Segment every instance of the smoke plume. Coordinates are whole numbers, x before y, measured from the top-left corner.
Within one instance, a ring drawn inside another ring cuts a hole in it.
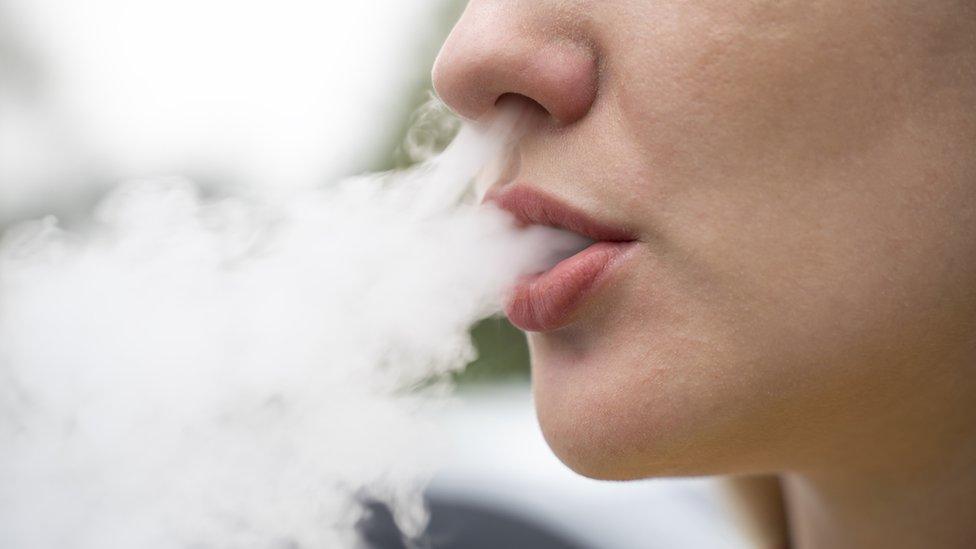
[[[354,498],[365,491],[390,503],[401,527],[417,533],[426,520],[419,494],[437,462],[442,437],[423,415],[447,393],[443,378],[474,358],[468,330],[474,321],[496,312],[506,289],[518,275],[542,268],[579,242],[550,228],[517,229],[508,214],[478,205],[470,184],[487,160],[505,152],[505,124],[485,131],[465,127],[446,151],[407,171],[354,178],[321,188],[271,195],[208,198],[184,178],[159,178],[125,183],[105,197],[84,226],[67,230],[51,217],[8,230],[0,247],[0,547],[109,549],[347,547],[359,512]]]

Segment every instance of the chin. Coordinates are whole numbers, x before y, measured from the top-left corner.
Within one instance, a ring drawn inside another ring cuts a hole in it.
[[[605,480],[627,480],[657,476],[670,476],[693,473],[678,464],[690,462],[674,451],[684,442],[676,437],[680,421],[667,401],[661,398],[661,381],[654,371],[617,362],[612,352],[589,348],[586,335],[566,331],[562,333],[531,334],[534,402],[539,423],[546,441],[556,456],[573,471],[590,478]]]
[[[747,383],[738,383],[726,377],[730,358],[721,353],[721,359],[663,329],[650,337],[643,326],[597,328],[585,325],[554,332],[529,334],[532,362],[533,392],[537,416],[543,435],[555,455],[572,470],[591,479],[622,480],[667,476],[691,476],[748,472],[764,464],[769,440],[750,426],[761,420],[762,403],[753,398],[742,399]]]

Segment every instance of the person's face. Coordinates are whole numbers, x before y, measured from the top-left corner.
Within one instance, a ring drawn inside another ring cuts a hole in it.
[[[972,335],[976,310],[976,3],[950,0],[700,0],[473,0],[444,46],[433,73],[438,95],[464,118],[476,119],[491,113],[502,96],[523,96],[537,103],[535,123],[519,145],[519,174],[512,184],[537,189],[607,224],[633,232],[635,248],[557,324],[530,334],[536,407],[543,432],[557,456],[582,474],[606,478],[761,471],[812,465],[855,437],[867,437],[901,403],[918,395]]]

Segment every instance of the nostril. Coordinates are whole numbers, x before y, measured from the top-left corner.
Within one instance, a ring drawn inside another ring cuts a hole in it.
[[[511,110],[516,111],[519,119],[523,125],[550,122],[555,122],[555,120],[550,112],[540,103],[530,97],[517,93],[511,92],[507,92],[498,97],[494,105],[496,110]]]
[[[540,103],[529,97],[518,93],[508,92],[500,95],[495,102],[495,106],[499,108],[519,108],[534,111],[549,116],[550,114]]]

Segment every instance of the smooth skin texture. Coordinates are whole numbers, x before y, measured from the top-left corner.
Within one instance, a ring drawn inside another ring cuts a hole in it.
[[[519,146],[519,182],[542,190],[604,221],[633,230],[639,237],[639,253],[559,331],[530,334],[536,407],[543,433],[555,453],[576,472],[596,478],[629,479],[666,475],[779,474],[794,547],[976,547],[976,289],[976,2],[960,0],[472,0],[443,48],[434,69],[435,90],[461,116],[474,120],[491,115],[502,97],[535,103],[533,125]]]

